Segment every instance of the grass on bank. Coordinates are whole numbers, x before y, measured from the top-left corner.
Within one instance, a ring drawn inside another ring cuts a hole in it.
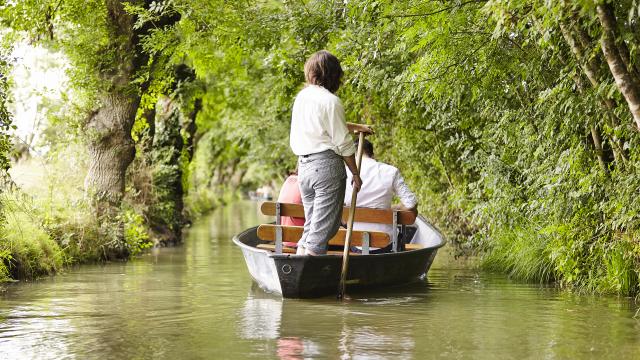
[[[628,295],[637,294],[640,288],[640,243],[631,235],[605,235],[598,237],[585,230],[541,232],[528,228],[501,229],[493,234],[491,246],[483,255],[483,268],[493,271],[501,272],[519,280],[544,283],[555,282],[562,287],[581,292]],[[563,224],[557,228],[568,229]]]
[[[528,229],[518,228],[513,229],[504,229],[499,232],[494,233],[493,241],[491,249],[485,255],[483,259],[483,267],[488,270],[501,272],[505,273],[514,278],[530,282],[536,282],[547,283],[555,280],[556,276],[548,247],[548,237],[528,232]]]
[[[32,213],[25,209],[17,207],[14,201],[4,197],[2,201],[6,216],[5,223],[0,232],[0,260],[0,280],[6,281],[15,278],[32,278],[57,272],[63,267],[64,259],[63,252],[59,245],[49,236],[40,223],[39,219],[33,217]]]
[[[620,217],[618,209],[605,216],[589,213],[582,204],[578,204],[575,216],[547,216],[555,210],[545,207],[543,216],[524,216],[506,201],[495,206],[495,202],[477,202],[477,208],[457,206],[466,203],[459,201],[458,193],[431,193],[417,186],[422,213],[436,224],[456,251],[456,256],[479,256],[481,269],[505,274],[516,280],[534,283],[552,283],[562,288],[575,292],[620,295],[625,296],[640,296],[640,234],[633,223],[623,227],[614,228],[610,223]]]
[[[5,219],[0,230],[0,282],[12,279],[30,279],[59,272],[66,265],[101,261],[105,259],[113,238],[107,235],[114,233],[113,229],[107,229],[105,224],[98,221],[84,196],[83,183],[86,172],[87,161],[82,152],[80,145],[67,147],[43,159],[31,159],[15,165],[10,172],[18,187],[0,195],[0,201]],[[152,246],[144,218],[137,209],[125,203],[118,221],[124,228],[126,245],[130,254],[134,255],[146,248]]]

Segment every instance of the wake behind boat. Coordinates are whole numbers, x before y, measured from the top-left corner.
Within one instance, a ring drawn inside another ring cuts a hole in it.
[[[399,229],[399,234],[389,239],[389,235],[385,233],[354,231],[352,245],[362,246],[362,253],[351,253],[347,277],[349,289],[367,289],[382,286],[405,284],[423,278],[428,271],[439,249],[446,243],[440,232],[420,216],[416,217],[408,212],[374,209],[356,208],[356,221],[394,224]],[[316,256],[296,255],[295,250],[282,245],[287,241],[297,242],[302,232],[300,227],[265,224],[247,229],[233,238],[234,243],[240,247],[249,271],[255,282],[264,290],[279,294],[286,298],[313,298],[336,294],[339,285],[343,251],[329,251],[327,255]],[[280,216],[304,216],[302,205],[266,202],[260,207],[265,215],[275,215],[278,225]],[[376,254],[369,253],[369,247],[381,247],[391,243],[392,252]],[[344,245],[344,228],[328,244],[335,246]],[[344,215],[348,214],[348,208],[345,208]]]

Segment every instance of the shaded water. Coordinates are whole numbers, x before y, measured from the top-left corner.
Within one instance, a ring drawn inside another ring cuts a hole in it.
[[[550,288],[515,282],[499,276],[459,268],[441,252],[438,256],[427,281],[407,287],[357,295],[349,302],[341,303],[331,298],[315,300],[283,300],[253,287],[239,250],[230,241],[233,234],[262,221],[255,204],[246,202],[222,209],[193,225],[183,247],[162,249],[130,262],[78,267],[58,276],[34,282],[9,285],[0,295],[0,359],[143,359],[154,358],[177,359],[236,359],[255,358],[290,359],[307,358],[400,359],[404,358],[485,359],[557,359],[606,358],[627,359],[640,358],[640,320],[633,319],[638,307],[629,299],[576,296]]]

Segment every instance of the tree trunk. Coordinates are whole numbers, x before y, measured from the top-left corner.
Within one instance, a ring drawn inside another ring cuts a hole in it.
[[[87,135],[89,139],[88,149],[90,158],[90,165],[85,181],[85,190],[91,200],[100,225],[100,236],[103,241],[103,254],[106,259],[127,257],[129,251],[124,238],[124,225],[118,216],[121,201],[124,194],[126,169],[135,157],[135,147],[131,134],[131,130],[140,98],[125,95],[116,91],[103,96],[101,107],[95,112],[86,125]]]
[[[108,30],[111,36],[109,40],[115,62],[109,67],[100,70],[99,76],[108,83],[108,88],[99,96],[100,106],[91,116],[86,126],[91,165],[85,180],[85,189],[97,205],[98,210],[102,210],[106,207],[118,207],[124,193],[126,169],[133,159],[135,148],[130,134],[141,97],[130,83],[138,65],[142,60],[136,48],[137,39],[133,31],[134,18],[125,11],[122,2],[114,0],[107,0],[105,4]]]
[[[626,67],[616,43],[615,35],[616,31],[616,20],[611,5],[602,3],[597,6],[598,17],[603,29],[603,33],[601,39],[601,46],[610,70],[615,80],[617,86],[623,95],[626,101],[638,128],[640,128],[640,85],[635,81],[633,76]]]
[[[119,205],[124,193],[126,169],[133,160],[135,153],[135,145],[130,135],[139,101],[139,97],[129,96],[119,93],[111,93],[103,96],[102,105],[93,115],[86,126],[87,136],[90,140],[88,146],[91,163],[85,181],[85,189],[99,204],[105,202],[108,207]],[[105,210],[105,206],[98,206],[98,210]]]
[[[630,52],[624,40],[620,39],[618,46],[621,58],[625,66],[628,70],[636,83],[640,80],[640,75],[638,71],[636,66],[632,62],[630,56]]]
[[[90,117],[85,127],[90,159],[89,170],[85,178],[85,190],[96,212],[100,226],[100,237],[104,240],[103,249],[105,258],[122,257],[128,256],[128,248],[125,241],[124,224],[119,216],[121,202],[124,196],[126,171],[135,156],[135,145],[131,137],[131,131],[140,100],[139,87],[131,82],[137,69],[146,62],[146,56],[137,45],[139,39],[133,30],[134,18],[125,11],[121,1],[113,0],[106,0],[106,25],[110,36],[104,50],[110,52],[106,57],[113,59],[109,66],[99,69],[98,75],[105,83],[105,89],[97,96],[100,104]]]
[[[591,126],[590,130],[596,153],[599,163],[604,172],[608,174],[608,169],[605,161],[604,154],[601,137],[599,129],[595,126]]]
[[[616,46],[621,59],[625,67],[629,72],[631,76],[637,85],[640,80],[640,75],[636,66],[632,62],[629,49],[625,41],[621,35],[620,35],[613,7],[610,5],[605,5],[606,8],[604,10],[609,12],[610,16],[609,29],[611,29]]]
[[[565,40],[574,54],[583,71],[594,89],[598,89],[602,81],[601,60],[597,57],[587,57],[587,52],[591,42],[589,35],[577,25],[577,19],[573,19],[576,23],[573,27],[563,22],[560,23],[561,31]],[[614,129],[618,126],[619,121],[614,111],[616,107],[615,101],[605,96],[601,97],[602,106],[606,114],[607,121],[609,126]],[[626,163],[626,159],[621,141],[614,135],[611,142],[614,158],[617,164],[623,165]]]

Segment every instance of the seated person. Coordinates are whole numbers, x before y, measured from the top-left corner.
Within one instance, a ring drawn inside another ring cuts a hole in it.
[[[285,203],[302,204],[301,193],[298,184],[297,170],[293,170],[295,171],[290,172],[281,189],[278,197],[277,202],[281,203]],[[287,226],[303,226],[306,219],[302,218],[283,216],[281,219],[281,224]]]
[[[362,180],[362,186],[357,196],[356,207],[362,207],[382,209],[392,209],[391,205],[394,195],[398,196],[402,205],[393,207],[394,209],[414,212],[417,216],[417,198],[411,191],[405,183],[398,169],[396,167],[374,160],[373,144],[365,139],[363,145],[363,156],[360,169],[360,176]],[[391,239],[393,235],[393,231],[398,231],[390,224],[385,224],[354,222],[353,230],[387,232]],[[346,206],[350,206],[352,193],[351,176],[348,171],[347,185],[344,202]]]

